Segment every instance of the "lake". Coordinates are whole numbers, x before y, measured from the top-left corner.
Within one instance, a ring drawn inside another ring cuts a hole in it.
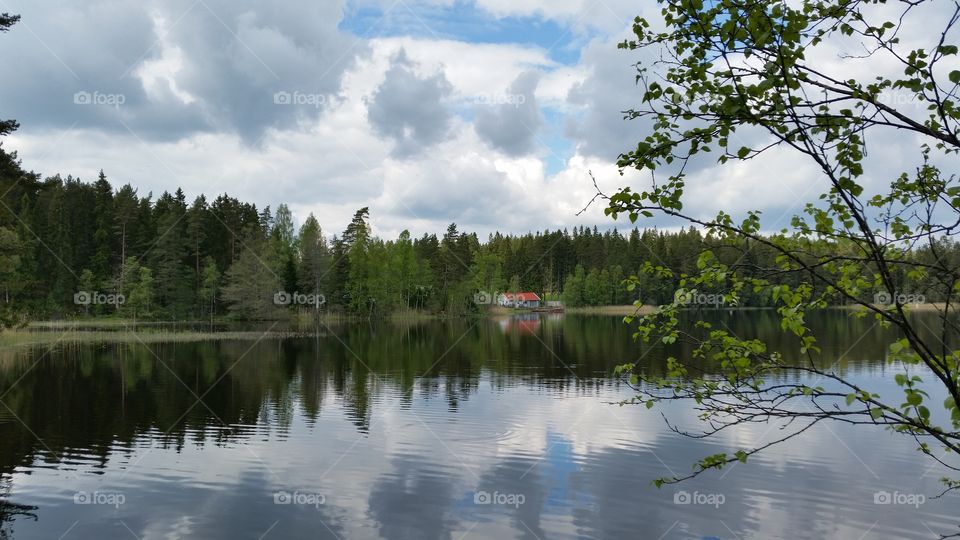
[[[685,483],[655,488],[652,479],[689,473],[693,462],[711,453],[730,452],[782,436],[776,426],[753,426],[710,440],[693,440],[669,431],[660,412],[681,426],[695,426],[693,411],[677,404],[648,409],[615,404],[633,393],[611,374],[615,364],[638,360],[650,370],[661,369],[667,351],[633,344],[630,329],[619,317],[537,315],[516,318],[323,325],[304,337],[159,343],[61,344],[0,352],[0,538],[52,538],[388,538],[392,539],[705,538],[933,538],[958,529],[960,497],[935,498],[944,469],[918,453],[910,440],[879,429],[823,423],[792,442],[720,471],[711,471]],[[827,365],[891,396],[893,369],[884,361],[890,336],[868,320],[855,320],[839,309],[814,314]],[[792,348],[769,311],[711,313],[740,336],[760,336]]]

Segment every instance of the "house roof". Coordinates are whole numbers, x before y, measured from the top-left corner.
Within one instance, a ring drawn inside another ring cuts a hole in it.
[[[530,292],[507,292],[502,293],[512,300],[523,301],[540,301],[541,299],[536,293]]]

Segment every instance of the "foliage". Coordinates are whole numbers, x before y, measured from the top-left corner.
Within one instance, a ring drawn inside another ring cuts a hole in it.
[[[3,11],[0,15],[0,33],[8,31],[10,27],[17,23],[21,17],[18,15],[12,15]],[[0,120],[0,136],[6,135],[16,130],[20,125],[14,120]]]
[[[476,234],[463,232],[453,223],[442,237],[429,233],[415,239],[405,230],[395,240],[378,237],[370,224],[369,209],[361,209],[341,235],[328,238],[315,215],[308,216],[297,232],[289,208],[281,204],[272,212],[223,194],[209,202],[203,194],[188,203],[182,191],[142,196],[129,183],[113,189],[105,172],[92,183],[56,176],[45,178],[23,170],[15,154],[0,154],[0,231],[0,284],[4,305],[37,318],[73,316],[79,314],[132,316],[155,319],[211,318],[222,314],[242,318],[283,318],[293,310],[336,310],[364,316],[380,316],[407,309],[452,314],[472,314],[483,308],[474,302],[477,292],[495,293],[506,289],[538,292],[542,297],[562,292],[579,264],[596,287],[586,303],[661,303],[672,299],[672,282],[648,283],[630,295],[620,288],[621,274],[636,273],[645,265],[666,259],[686,268],[711,240],[692,229],[673,232],[634,229],[625,234],[582,227],[512,236],[495,233],[482,242]],[[103,305],[75,305],[73,295],[79,291],[124,294],[126,303],[117,310]],[[282,292],[323,296],[323,304],[276,306],[273,295]],[[131,292],[141,284],[141,269],[149,269],[150,286],[139,290],[141,302],[131,306]],[[773,256],[758,251],[757,257]]]
[[[957,4],[918,2],[729,1],[669,0],[662,2],[662,24],[637,17],[633,29],[637,37],[620,45],[656,60],[639,62],[637,80],[643,89],[642,106],[626,116],[649,123],[649,134],[618,161],[621,167],[649,171],[653,182],[644,191],[625,188],[609,197],[608,214],[637,220],[663,214],[701,228],[720,245],[702,252],[693,268],[679,268],[666,262],[649,264],[631,286],[644,286],[649,278],[678,284],[674,300],[653,314],[638,319],[637,338],[646,343],[689,343],[693,353],[668,360],[670,368],[664,376],[646,373],[641,365],[620,366],[640,393],[635,401],[651,407],[663,400],[691,401],[705,423],[703,431],[683,433],[705,438],[737,425],[772,422],[785,430],[774,440],[703,458],[690,476],[734,462],[798,435],[821,421],[884,426],[916,440],[920,450],[953,470],[959,466],[934,447],[960,451],[960,352],[950,345],[959,327],[951,312],[960,290],[960,270],[952,236],[957,233],[960,184],[939,169],[960,150],[956,96],[960,80],[952,32],[960,15]],[[684,206],[688,167],[700,165],[712,151],[720,168],[761,158],[801,156],[814,172],[810,180],[824,186],[818,200],[810,201],[781,234],[764,236],[760,211],[736,217],[721,211],[713,217],[701,217]],[[902,338],[890,344],[888,358],[900,395],[883,395],[815,362],[821,342],[806,322],[807,311],[833,304],[857,305],[850,315],[874,317],[879,325],[897,328]],[[703,322],[692,329],[679,326],[677,313],[704,294],[727,306],[758,295],[776,307],[783,331],[793,335],[805,359],[798,361],[769,343]],[[904,158],[916,156],[916,168],[892,177],[867,158],[867,137],[895,137]],[[915,290],[938,302],[939,338],[924,338],[908,308]],[[696,365],[706,361],[721,374],[709,377]],[[837,56],[836,51],[857,50],[830,63],[811,60]],[[883,189],[868,180],[888,174],[889,188]],[[742,256],[732,260],[723,251],[742,251]],[[756,247],[774,256],[756,259]],[[888,100],[890,91],[906,99]]]

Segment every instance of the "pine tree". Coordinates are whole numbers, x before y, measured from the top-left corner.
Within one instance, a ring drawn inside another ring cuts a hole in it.
[[[119,273],[120,278],[117,289],[122,291],[126,274],[124,267],[128,257],[128,251],[131,239],[135,236],[134,231],[139,203],[136,192],[130,185],[126,183],[116,194],[114,198],[115,234],[118,238],[120,248],[119,259],[121,267]]]
[[[113,191],[102,169],[94,186],[94,202],[93,211],[94,227],[93,244],[94,253],[90,265],[90,269],[101,283],[105,283],[112,275],[112,267],[114,250],[114,222]]]
[[[152,260],[151,267],[156,270],[155,281],[157,303],[172,316],[184,316],[189,309],[193,281],[189,277],[191,273],[185,261],[188,260],[189,247],[187,241],[185,217],[187,210],[183,193],[178,189],[174,196],[165,192],[157,201],[155,210],[156,216],[156,240],[149,255]]]
[[[330,255],[326,240],[323,235],[320,225],[315,216],[311,213],[299,231],[299,265],[297,269],[297,284],[300,291],[309,294],[325,294],[323,281],[329,271],[330,263]]]
[[[405,308],[415,307],[411,302],[415,296],[418,284],[424,281],[424,277],[421,265],[417,261],[415,250],[409,231],[403,230],[395,244],[392,260],[392,267],[398,282],[397,292],[399,296],[399,303]]]
[[[367,220],[369,213],[369,209],[365,207],[356,212],[353,219],[345,231],[343,237],[347,247],[346,258],[349,264],[349,276],[347,284],[347,293],[350,299],[349,307],[353,312],[368,313],[372,310],[370,293],[371,261],[369,254],[370,230]]]
[[[189,248],[192,264],[192,269],[194,288],[194,294],[198,296],[202,286],[203,276],[201,270],[201,261],[205,247],[206,233],[208,226],[208,211],[206,199],[202,194],[196,198],[188,211],[186,229],[188,239],[190,244]]]
[[[270,257],[272,270],[280,276],[282,287],[287,291],[295,291],[297,286],[296,261],[296,239],[292,215],[286,204],[279,204],[273,220],[273,227],[270,233]]]

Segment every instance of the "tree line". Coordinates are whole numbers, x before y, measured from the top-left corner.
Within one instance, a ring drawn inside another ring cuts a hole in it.
[[[188,202],[183,191],[141,194],[130,183],[115,189],[102,171],[93,183],[57,175],[45,178],[23,169],[16,154],[0,150],[0,290],[6,318],[55,318],[82,315],[113,315],[160,319],[204,319],[220,315],[244,319],[275,319],[297,309],[375,316],[407,310],[458,315],[478,312],[501,291],[534,291],[546,299],[561,299],[569,306],[671,302],[684,274],[695,271],[699,255],[709,248],[730,264],[761,268],[773,266],[775,254],[761,243],[728,245],[693,228],[671,231],[635,228],[626,232],[583,227],[517,235],[491,234],[482,243],[476,233],[462,231],[452,222],[443,234],[414,237],[406,230],[394,239],[379,238],[371,228],[368,208],[359,209],[345,230],[330,237],[312,213],[298,229],[287,205],[272,210],[222,194],[210,201],[203,194]],[[742,290],[739,303],[759,305],[764,295]],[[642,275],[641,286],[629,291],[622,282],[631,275]]]

